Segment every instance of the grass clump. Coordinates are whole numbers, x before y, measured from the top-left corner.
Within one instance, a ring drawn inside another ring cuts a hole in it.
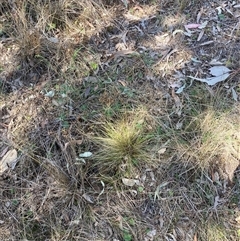
[[[95,140],[99,148],[97,156],[97,162],[102,170],[109,172],[110,171],[124,171],[125,173],[129,171],[140,162],[144,161],[149,160],[149,156],[147,153],[147,148],[149,143],[152,136],[149,134],[146,121],[148,117],[146,111],[139,111],[130,113],[124,113],[121,119],[113,122],[107,121],[103,126],[100,136],[96,137]]]
[[[240,138],[239,133],[240,127],[239,110],[237,106],[231,110],[224,113],[220,113],[211,109],[196,117],[194,121],[195,125],[195,132],[194,136],[191,140],[189,145],[180,145],[183,149],[185,153],[189,155],[189,159],[198,166],[204,169],[209,168],[211,165],[216,164],[220,167],[221,166],[223,172],[231,179],[234,171],[237,168],[240,155],[239,145],[240,147]],[[230,166],[232,166],[232,170],[230,170]],[[236,162],[236,166],[234,170],[234,168]]]
[[[218,224],[210,222],[209,222],[204,229],[200,231],[199,236],[199,240],[217,241],[226,241],[235,240],[236,237],[234,237],[228,232],[231,230],[227,230],[222,224]]]

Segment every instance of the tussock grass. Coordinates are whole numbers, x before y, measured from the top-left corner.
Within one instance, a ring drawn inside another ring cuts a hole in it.
[[[149,160],[149,155],[147,151],[148,145],[152,137],[147,131],[146,125],[147,111],[134,111],[130,113],[124,113],[121,119],[113,122],[107,121],[104,125],[103,123],[102,132],[94,140],[98,146],[99,150],[96,156],[97,163],[101,169],[108,172],[115,171],[120,171],[122,168],[122,171],[127,172],[131,170],[134,166],[140,162],[145,162]]]
[[[197,116],[194,120],[190,125],[195,127],[195,132],[194,136],[189,144],[179,144],[180,149],[188,155],[189,155],[189,160],[200,168],[207,169],[212,165],[217,163],[219,165],[232,164],[230,163],[240,159],[240,138],[239,134],[240,126],[239,110],[239,106],[236,106],[233,110],[221,113],[212,109],[210,109]]]
[[[198,237],[200,241],[204,240],[213,241],[226,241],[237,240],[236,237],[233,232],[231,235],[228,230],[224,226],[224,224],[220,223],[219,224],[214,222],[208,222],[205,226],[199,233]]]

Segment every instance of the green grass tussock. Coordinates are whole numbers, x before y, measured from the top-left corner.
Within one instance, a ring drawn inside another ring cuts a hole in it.
[[[130,113],[124,113],[121,119],[113,122],[108,121],[103,125],[101,133],[94,140],[98,147],[98,152],[96,156],[96,160],[101,169],[109,171],[116,171],[121,169],[125,170],[130,170],[137,164],[146,162],[150,160],[148,145],[153,135],[147,132],[146,123],[146,119],[147,113],[144,111],[133,111]]]

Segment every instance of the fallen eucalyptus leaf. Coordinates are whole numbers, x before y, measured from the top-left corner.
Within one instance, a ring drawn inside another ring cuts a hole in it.
[[[190,29],[195,29],[200,27],[202,25],[197,23],[196,24],[192,23],[194,24],[190,24],[184,25],[185,28]]]
[[[215,83],[221,82],[225,80],[229,77],[230,74],[228,73],[224,74],[223,75],[210,78],[205,79],[207,80],[206,83],[211,86],[217,84]]]
[[[236,101],[238,101],[238,95],[236,91],[235,91],[233,87],[231,89],[233,99]]]
[[[92,156],[92,153],[90,152],[85,152],[80,154],[79,153],[79,157],[86,158]]]
[[[215,59],[212,59],[209,64],[212,65],[218,65],[216,66],[221,65],[223,64],[223,63]]]
[[[82,195],[85,200],[90,203],[93,204],[94,202],[90,196],[87,194],[85,193]]]
[[[0,157],[2,157],[7,153],[8,149],[8,147],[4,148],[4,149],[0,155]]]
[[[229,76],[231,74],[227,73],[223,75],[210,78],[203,79],[197,78],[191,76],[187,76],[190,78],[194,80],[197,80],[201,82],[204,82],[211,86],[214,85],[219,82],[226,80]]]
[[[231,70],[224,66],[214,66],[209,69],[211,74],[215,77],[212,77],[203,79],[194,77],[192,76],[187,76],[190,78],[194,80],[198,80],[198,81],[206,83],[211,86],[216,84],[217,83],[225,80],[229,77],[230,73],[229,73],[230,71]]]
[[[211,74],[214,76],[219,76],[224,74],[230,72],[230,69],[226,68],[228,67],[223,66],[214,66],[209,69]]]
[[[178,94],[182,93],[184,89],[186,86],[185,84],[179,88],[175,93]]]
[[[236,5],[232,6],[235,8],[240,8],[240,4],[238,4]]]
[[[202,29],[197,39],[197,42],[199,42],[202,38],[204,34],[204,30]]]
[[[192,32],[188,30],[187,33],[185,30],[184,35],[190,37],[192,36]]]
[[[199,23],[201,17],[204,11],[202,7],[201,10],[198,12],[197,17],[197,21],[195,22]]]
[[[0,162],[0,174],[1,174],[6,171],[9,167],[12,169],[14,169],[16,164],[17,156],[17,152],[14,148],[13,150],[9,150],[4,156]]]
[[[164,154],[166,152],[166,148],[164,147],[165,148],[161,148],[158,152],[158,154]]]
[[[86,164],[86,161],[82,158],[76,158],[76,160],[78,163],[82,163]]]
[[[55,93],[53,90],[50,91],[45,94],[46,97],[53,97]]]
[[[201,29],[205,28],[207,26],[208,22],[209,21],[206,21],[204,22],[197,28]]]
[[[129,186],[131,187],[135,185],[136,181],[137,180],[132,179],[122,178],[122,181],[124,185]]]
[[[203,46],[208,45],[214,43],[214,42],[215,41],[211,40],[200,44],[199,46]]]
[[[192,61],[196,63],[202,63],[202,61],[198,60],[195,58],[191,58]]]

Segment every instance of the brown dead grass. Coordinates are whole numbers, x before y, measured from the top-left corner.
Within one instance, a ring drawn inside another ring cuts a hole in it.
[[[65,73],[68,68],[75,70],[88,72],[89,70],[84,61],[78,61],[76,54],[77,49],[81,49],[81,43],[88,39],[91,35],[101,31],[112,19],[111,10],[106,11],[102,4],[94,1],[76,1],[72,0],[54,1],[29,1],[22,0],[17,3],[7,3],[2,6],[3,16],[3,23],[2,28],[5,35],[10,37],[11,44],[17,51],[12,51],[11,54],[16,56],[11,59],[11,67],[4,70],[8,72],[7,79],[10,74],[15,78],[21,76],[21,80],[26,84],[27,79],[35,79],[34,85],[39,80],[40,76],[47,72],[53,78]]]
[[[188,147],[180,144],[180,149],[187,155],[189,155],[189,161],[196,164],[199,168],[208,169],[211,165],[216,164],[222,168],[224,173],[229,180],[233,180],[233,173],[238,166],[238,161],[240,156],[239,147],[240,144],[239,139],[240,119],[239,106],[235,105],[231,110],[226,112],[222,114],[212,110],[208,110],[195,118],[194,122],[196,123],[196,129],[198,133],[194,135],[192,142]]]
[[[194,44],[180,33],[173,33],[177,29],[182,29],[182,25],[195,19],[202,3],[195,1],[194,9],[191,1],[132,1],[127,9],[121,1],[77,1],[73,0],[53,1],[34,1],[22,0],[17,2],[6,1],[0,5],[0,16],[3,32],[1,74],[0,131],[0,154],[11,148],[17,149],[19,159],[15,170],[10,169],[0,177],[1,199],[0,210],[0,240],[122,240],[126,241],[143,240],[196,240],[236,240],[238,227],[239,173],[235,171],[231,188],[227,186],[215,165],[211,165],[208,152],[221,150],[221,154],[229,154],[225,159],[233,156],[238,159],[233,152],[226,152],[226,144],[230,144],[236,152],[240,143],[224,142],[226,135],[216,136],[215,132],[222,134],[226,126],[229,131],[227,137],[237,134],[238,108],[223,114],[221,106],[233,104],[225,87],[209,88],[199,83],[186,83],[188,87],[179,95],[174,94],[174,85],[177,77],[172,75],[174,71],[181,71],[187,66],[191,75],[196,69],[201,75],[206,66],[193,65],[190,61],[191,57],[201,57],[199,48],[189,49]],[[112,125],[123,118],[123,113],[132,113],[126,117],[136,139],[145,140],[146,135],[154,134],[148,147],[143,141],[139,147],[152,162],[147,162],[142,156],[136,171],[126,176],[136,181],[133,186],[124,185],[121,179],[114,177],[108,178],[94,162],[102,163],[96,154],[99,150],[108,155],[108,161],[112,162],[109,150],[109,142],[103,144],[104,150],[94,143],[94,137],[99,134],[99,127],[110,120]],[[136,121],[134,117],[139,106],[144,106],[151,118],[146,118],[144,133],[135,129]],[[209,168],[202,170],[193,167],[192,162],[184,161],[190,156],[192,160],[204,163],[208,157]],[[231,49],[231,68],[237,64],[236,53],[238,48],[236,42]],[[91,158],[80,159],[78,155],[88,151],[93,152]],[[215,56],[214,48],[206,47],[211,56],[205,56],[206,62]],[[212,111],[207,116],[205,111],[213,105]],[[207,139],[201,134],[206,132],[212,137]],[[185,155],[179,154],[178,146],[183,150]],[[191,20],[186,13],[194,12]],[[238,71],[231,81],[237,81]],[[219,157],[219,153],[214,152],[214,158]]]

